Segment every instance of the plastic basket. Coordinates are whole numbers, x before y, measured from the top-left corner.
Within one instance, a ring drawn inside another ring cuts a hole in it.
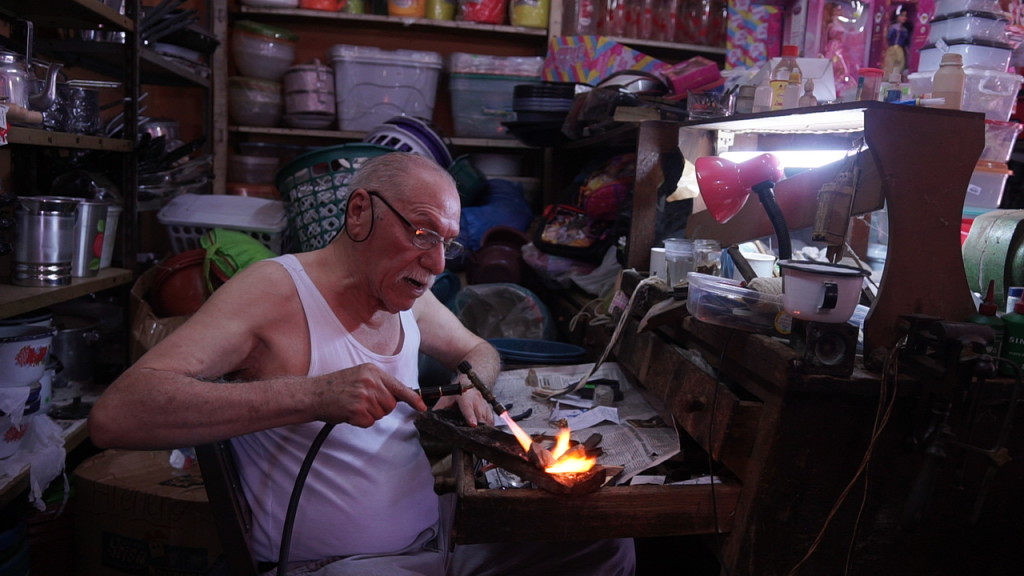
[[[241,231],[256,239],[278,255],[286,248],[285,235],[287,226],[284,207],[281,201],[252,197],[224,195],[183,194],[175,197],[157,213],[158,221],[167,228],[172,250],[176,254],[201,247],[200,240],[210,229],[219,228]]]
[[[353,175],[367,159],[395,151],[391,148],[366,143],[350,143],[321,149],[306,153],[295,158],[278,171],[276,180],[277,187],[285,204],[285,209],[290,229],[300,251],[309,251],[325,247],[343,227],[349,191],[347,185]]]

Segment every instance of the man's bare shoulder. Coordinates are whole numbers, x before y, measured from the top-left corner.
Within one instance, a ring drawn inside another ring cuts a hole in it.
[[[287,304],[297,302],[295,287],[287,271],[279,263],[268,261],[261,261],[251,264],[217,289],[203,307],[200,313],[226,314],[252,316],[253,320],[286,312]]]

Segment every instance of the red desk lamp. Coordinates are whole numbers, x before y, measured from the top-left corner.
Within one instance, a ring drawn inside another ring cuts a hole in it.
[[[745,204],[751,191],[755,192],[763,205],[778,239],[780,260],[789,260],[792,255],[792,246],[789,231],[784,216],[775,199],[774,190],[775,183],[783,178],[784,174],[777,158],[768,152],[740,163],[735,163],[720,157],[710,156],[698,158],[695,162],[696,180],[702,197],[711,215],[720,223],[725,223],[738,213]]]

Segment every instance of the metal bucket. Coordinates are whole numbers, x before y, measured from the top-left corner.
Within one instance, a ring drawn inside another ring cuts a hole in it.
[[[74,242],[74,230],[79,200],[75,198],[55,196],[19,196],[16,211],[16,236],[11,278],[12,284],[20,286],[61,286],[70,284]]]

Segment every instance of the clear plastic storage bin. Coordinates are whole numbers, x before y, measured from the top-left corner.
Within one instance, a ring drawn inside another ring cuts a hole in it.
[[[948,51],[961,54],[963,58],[965,68],[980,68],[1004,72],[1008,71],[1013,50],[1009,43],[978,40],[958,39],[945,41]],[[933,71],[938,70],[944,49],[934,44],[930,44],[921,49],[918,68],[919,72]]]
[[[931,20],[928,37],[928,43],[935,43],[940,40],[961,39],[981,40],[997,42],[1006,41],[1006,30],[1008,21],[1005,15],[987,12],[963,11],[936,17]]]
[[[977,11],[993,13],[998,13],[1002,10],[998,0],[935,0],[934,5],[934,13],[933,18],[944,16],[950,14],[967,11]]]
[[[340,44],[332,47],[330,55],[334,70],[337,104],[338,126],[340,130],[368,131],[392,117],[404,114],[428,120],[432,119],[442,61],[441,55],[435,52],[408,50],[384,50],[376,47],[344,45]]]
[[[985,147],[981,155],[981,159],[996,162],[1007,162],[1013,151],[1014,144],[1022,128],[1020,123],[1012,121],[1006,122],[990,120],[985,120]]]
[[[961,110],[984,113],[987,120],[1004,122],[1008,121],[1015,105],[1018,91],[1024,78],[1016,74],[977,68],[965,68],[965,91]],[[934,71],[913,73],[909,77],[914,97],[926,97],[931,94]]]
[[[994,209],[999,207],[1007,179],[1013,173],[1004,162],[979,161],[972,175],[965,198],[965,207],[989,209]]]
[[[534,83],[540,84],[540,79],[515,76],[476,74],[451,74],[450,85],[455,136],[460,137],[493,138],[511,138],[502,122],[515,121],[516,115],[513,109],[513,93],[516,85]]]

